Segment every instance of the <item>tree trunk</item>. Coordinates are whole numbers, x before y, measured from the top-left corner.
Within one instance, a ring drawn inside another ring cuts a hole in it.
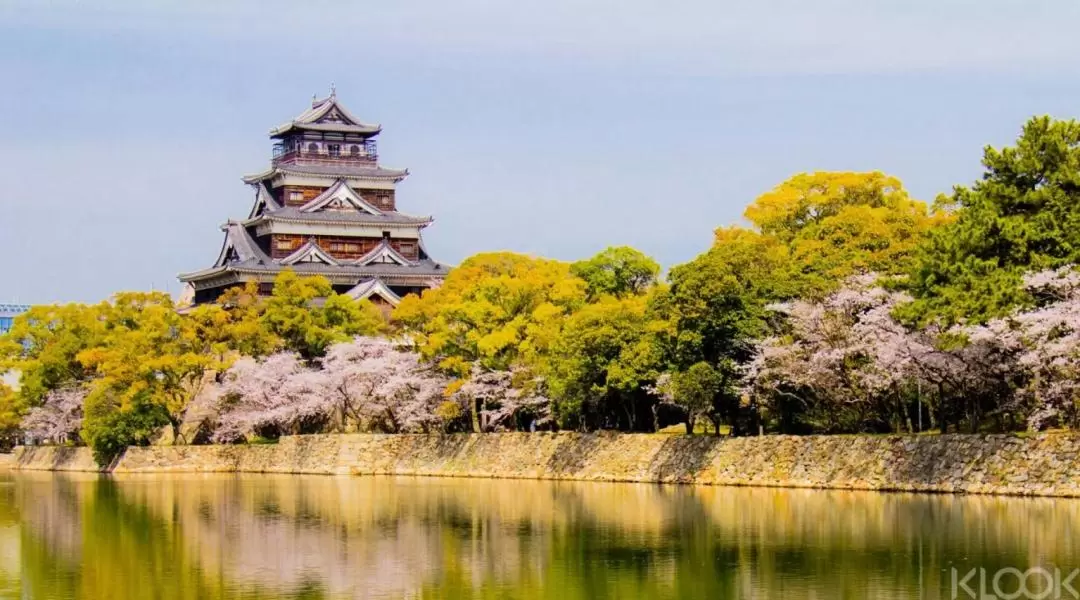
[[[695,419],[689,415],[685,423],[686,431],[686,435],[692,435],[694,432]]]

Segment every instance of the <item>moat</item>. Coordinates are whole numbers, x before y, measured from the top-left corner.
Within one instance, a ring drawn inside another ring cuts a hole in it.
[[[1068,572],[1080,565],[1080,500],[608,483],[399,477],[341,477],[270,475],[117,475],[18,472],[0,475],[0,598],[116,600],[151,598],[607,598],[952,598],[952,572],[1041,567]]]

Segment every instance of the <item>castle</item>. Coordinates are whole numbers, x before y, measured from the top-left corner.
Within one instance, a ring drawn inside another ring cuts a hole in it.
[[[430,216],[416,216],[397,211],[396,185],[409,174],[407,170],[387,168],[379,165],[376,141],[382,126],[361,122],[340,103],[334,90],[326,98],[313,100],[311,108],[269,133],[274,143],[270,168],[242,178],[255,191],[252,209],[244,220],[231,220],[222,226],[225,238],[217,259],[210,268],[179,275],[179,279],[189,285],[194,304],[213,302],[227,289],[251,281],[258,282],[260,294],[270,294],[276,274],[289,268],[302,275],[326,276],[337,291],[357,299],[366,298],[389,309],[405,295],[439,285],[449,268],[429,257],[420,232],[434,221]]]

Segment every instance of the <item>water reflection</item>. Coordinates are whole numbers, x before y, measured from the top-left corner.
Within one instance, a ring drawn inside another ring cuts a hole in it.
[[[589,483],[368,477],[178,475],[111,478],[23,473],[0,479],[0,597],[114,599],[491,597],[542,598],[948,598],[951,568],[1053,565],[1069,568],[1080,565],[1080,501]]]

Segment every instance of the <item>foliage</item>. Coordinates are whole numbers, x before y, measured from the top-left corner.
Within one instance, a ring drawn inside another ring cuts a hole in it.
[[[191,320],[177,313],[169,295],[162,293],[120,293],[103,313],[108,333],[102,345],[79,352],[76,359],[95,374],[92,395],[108,394],[112,401],[99,405],[95,418],[105,416],[106,406],[114,407],[121,413],[115,417],[122,420],[128,412],[134,411],[143,419],[146,413],[160,415],[177,432],[188,403],[198,392],[205,372],[221,366],[207,346],[207,340],[199,338]],[[93,420],[88,413],[88,424]]]
[[[334,342],[344,341],[355,335],[371,335],[382,331],[385,326],[382,316],[376,307],[366,300],[357,302],[346,296],[336,294],[328,280],[322,277],[302,277],[287,269],[276,277],[272,294],[267,303],[262,317],[269,331],[281,338],[285,349],[299,354],[308,360],[324,355],[327,347]]]
[[[225,376],[213,440],[227,442],[255,436],[275,438],[281,435],[333,430],[344,431],[349,424],[366,431],[398,432],[428,432],[448,427],[444,393],[448,380],[420,362],[418,354],[400,350],[386,339],[360,337],[352,341],[331,345],[321,366],[309,366],[295,353],[281,352],[262,359],[242,358],[234,364]]]
[[[19,436],[22,413],[19,409],[19,396],[6,384],[0,381],[0,451],[8,451],[19,442]]]
[[[1024,278],[1026,290],[1039,304],[981,324],[909,328],[892,316],[896,306],[909,300],[904,294],[882,288],[870,277],[855,278],[844,288],[819,301],[796,300],[778,307],[786,316],[787,332],[759,342],[757,355],[746,369],[747,391],[758,397],[781,431],[815,430],[828,432],[912,430],[924,414],[930,426],[945,430],[955,424],[976,432],[991,424],[993,429],[1072,427],[1080,423],[1077,382],[1080,376],[1080,276],[1070,268],[1031,274]]]
[[[879,427],[871,420],[879,415],[872,403],[909,376],[912,356],[930,348],[909,337],[907,331],[892,319],[891,310],[903,297],[875,285],[877,277],[869,275],[852,278],[845,287],[820,300],[795,300],[775,307],[786,316],[786,334],[766,338],[758,344],[758,352],[746,370],[749,388],[780,421],[781,430],[792,430],[796,418],[804,419],[803,424],[822,431],[850,431],[865,427],[875,430]],[[786,400],[796,400],[793,407]]]
[[[751,356],[751,341],[767,332],[768,304],[788,294],[787,282],[780,273],[788,258],[788,249],[771,237],[741,228],[718,229],[711,249],[688,263],[674,267],[669,276],[671,287],[659,291],[654,299],[655,310],[668,324],[659,338],[670,361],[678,371],[699,362],[718,365],[727,361],[743,362]]]
[[[623,297],[630,295],[639,295],[648,291],[656,282],[660,273],[660,266],[656,261],[634,248],[624,246],[610,247],[591,258],[573,263],[571,267],[571,273],[585,281],[588,298],[593,301],[604,295]]]
[[[93,370],[75,359],[79,353],[102,344],[107,334],[108,325],[104,317],[108,305],[103,303],[96,305],[75,304],[35,306],[17,318],[8,334],[0,337],[0,370],[15,369],[20,372],[20,387],[15,411],[20,415],[30,408],[41,403],[49,391],[77,384],[89,378]]]
[[[443,371],[466,378],[475,362],[490,370],[506,370],[518,364],[534,362],[547,351],[557,334],[562,320],[584,303],[586,283],[570,273],[570,265],[557,261],[510,253],[476,254],[450,272],[441,287],[425,291],[421,298],[405,297],[394,313],[392,319],[404,327],[410,339],[425,360],[436,362]]]
[[[595,303],[587,305],[566,319],[561,335],[557,339],[542,371],[547,380],[559,424],[564,427],[585,429],[612,428],[654,431],[652,409],[655,399],[644,390],[646,386],[655,381],[663,366],[663,356],[652,335],[652,329],[657,326],[648,309],[648,298],[640,296],[619,299],[608,296]]]
[[[917,247],[929,230],[944,219],[942,215],[930,216],[925,204],[910,198],[898,179],[876,172],[820,172],[796,175],[758,198],[746,210],[744,215],[763,235],[772,237],[788,248],[789,260],[786,271],[799,295],[816,296],[832,290],[847,277],[860,273],[875,272],[888,275],[906,273]]]
[[[745,420],[735,386],[738,376],[738,367],[753,358],[754,342],[769,333],[773,312],[769,309],[770,303],[792,296],[796,288],[790,273],[791,254],[788,246],[775,236],[737,227],[717,229],[712,247],[705,253],[685,264],[674,267],[669,275],[670,287],[659,291],[654,298],[654,311],[665,322],[655,339],[661,346],[673,378],[696,364],[705,363],[716,369],[723,385],[708,416],[717,424],[726,420],[734,433],[741,433],[741,426]]]
[[[244,356],[261,357],[272,353],[282,347],[284,341],[267,326],[264,316],[267,302],[258,295],[258,284],[253,281],[244,285],[228,288],[215,303],[203,304],[190,309],[187,313],[195,329],[195,336],[204,341],[209,351],[219,356],[220,361],[233,352]]]
[[[259,299],[254,284],[226,291],[220,304],[199,306],[181,315],[165,293],[118,293],[110,302],[92,305],[39,306],[19,317],[9,335],[0,337],[0,368],[21,371],[21,391],[0,394],[0,423],[10,436],[25,416],[30,420],[23,424],[39,434],[47,429],[41,419],[53,409],[54,395],[76,388],[85,390],[81,438],[107,463],[125,445],[148,443],[163,426],[171,426],[174,441],[184,442],[180,427],[190,405],[207,381],[207,374],[227,368],[238,354],[260,357],[281,348],[296,347],[306,360],[320,356],[331,341],[348,339],[354,334],[381,331],[386,324],[374,306],[334,294],[325,278],[300,278],[289,271],[280,276],[272,299]],[[65,437],[48,434],[46,438]]]
[[[1015,145],[999,150],[988,146],[983,152],[983,177],[970,187],[956,186],[951,195],[939,197],[938,204],[955,212],[956,220],[934,231],[923,245],[916,265],[912,268],[911,289],[917,300],[904,313],[905,318],[926,321],[939,318],[951,323],[967,320],[983,321],[1006,314],[1015,307],[1030,304],[1031,299],[1022,286],[1023,273],[1051,269],[1080,261],[1080,122],[1038,117],[1028,121]]]
[[[705,361],[693,364],[686,370],[675,374],[670,380],[671,396],[672,402],[684,408],[688,415],[686,426],[688,434],[693,434],[695,423],[699,417],[708,417],[715,414],[715,407],[714,403],[723,390],[725,382],[721,372]]]

